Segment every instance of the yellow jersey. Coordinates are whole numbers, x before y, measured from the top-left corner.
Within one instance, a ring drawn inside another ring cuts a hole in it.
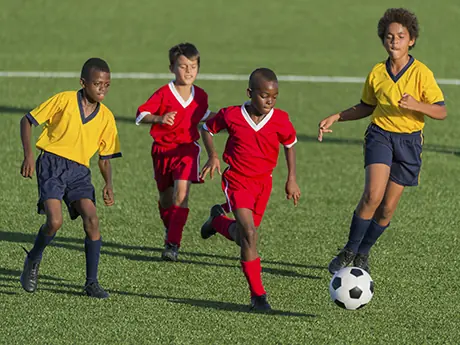
[[[91,158],[98,150],[101,159],[121,157],[119,138],[114,117],[112,113],[105,105],[98,103],[93,113],[85,117],[82,104],[83,90],[62,92],[52,97],[31,111],[26,115],[30,122],[36,126],[46,123],[35,147],[41,150],[47,151],[89,167]]]
[[[444,105],[444,96],[436,81],[432,72],[427,66],[410,56],[410,60],[407,64],[396,76],[392,74],[389,59],[375,65],[369,74],[364,85],[361,102],[376,107],[372,114],[371,122],[378,126],[386,131],[400,133],[411,133],[422,130],[424,126],[424,114],[416,111],[401,108],[397,105],[405,92],[418,101],[430,104],[437,104]]]

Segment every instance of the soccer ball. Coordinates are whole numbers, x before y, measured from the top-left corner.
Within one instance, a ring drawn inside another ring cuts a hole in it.
[[[372,299],[374,292],[374,282],[368,273],[363,269],[355,267],[347,267],[338,271],[332,278],[330,282],[329,289],[330,295],[333,302],[342,308],[350,310],[355,310],[364,307]]]

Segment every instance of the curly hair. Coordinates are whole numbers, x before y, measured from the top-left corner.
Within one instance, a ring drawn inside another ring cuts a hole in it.
[[[383,44],[389,25],[392,23],[398,23],[406,27],[410,35],[410,38],[416,40],[419,35],[419,26],[417,18],[415,14],[406,9],[402,8],[390,8],[384,13],[383,17],[379,20],[378,25],[378,35]],[[415,48],[415,40],[414,44],[411,48],[410,46],[409,49]]]

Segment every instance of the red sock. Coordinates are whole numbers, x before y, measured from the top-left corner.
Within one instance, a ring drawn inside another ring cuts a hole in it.
[[[165,228],[168,228],[169,224],[169,221],[170,209],[166,209],[161,206],[160,202],[158,202],[158,207],[160,214],[160,216],[163,222]]]
[[[256,259],[251,261],[241,261],[242,270],[248,282],[251,294],[251,297],[264,295],[266,292],[263,286],[262,281],[261,274],[262,270],[260,260],[260,256]]]
[[[176,244],[174,245],[180,246],[181,241],[182,237],[182,233],[188,217],[189,209],[173,205],[168,210],[168,216],[169,220],[168,225],[167,242],[171,244]]]
[[[228,217],[221,215],[216,217],[215,217],[212,222],[212,227],[219,233],[228,239],[232,241],[234,241],[234,239],[230,236],[229,229],[232,224],[236,222],[236,221]]]

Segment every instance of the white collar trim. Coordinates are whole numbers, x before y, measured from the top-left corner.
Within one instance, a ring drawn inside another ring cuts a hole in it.
[[[260,123],[256,124],[252,119],[248,113],[245,107],[245,105],[249,104],[250,102],[249,101],[244,103],[241,107],[241,112],[243,116],[247,122],[256,132],[263,128],[268,122],[271,118],[273,115],[274,111],[273,107],[270,111],[264,118]]]
[[[169,84],[168,84],[171,91],[175,97],[178,102],[185,108],[191,104],[194,98],[195,92],[194,86],[192,84],[191,93],[191,94],[188,100],[186,102],[181,96],[176,89],[174,84],[172,80]]]

